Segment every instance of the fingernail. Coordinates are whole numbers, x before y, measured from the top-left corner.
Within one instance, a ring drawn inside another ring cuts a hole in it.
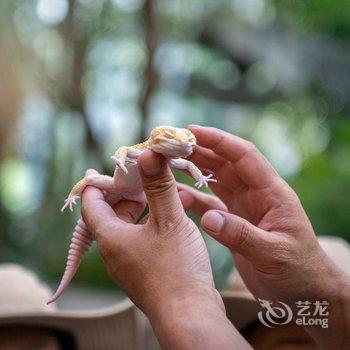
[[[203,224],[205,228],[213,232],[220,232],[224,224],[225,220],[223,216],[219,213],[216,211],[211,211],[207,213],[206,213],[203,218]]]
[[[95,170],[93,169],[87,169],[85,175],[86,176],[87,176],[91,175],[95,173]]]
[[[189,128],[202,128],[202,126],[195,124],[190,124],[186,127]]]
[[[158,155],[150,151],[150,154],[147,155],[147,157],[143,157],[141,164],[142,169],[146,175],[156,175],[161,169],[161,161]]]

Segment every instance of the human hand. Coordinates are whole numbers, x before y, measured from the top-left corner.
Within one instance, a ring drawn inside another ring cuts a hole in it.
[[[203,215],[200,223],[207,233],[230,249],[235,258],[236,265],[246,284],[255,297],[263,299],[287,302],[291,307],[297,300],[328,300],[332,304],[341,304],[341,298],[349,294],[349,278],[337,268],[320,247],[308,218],[296,194],[276,172],[264,157],[252,143],[214,128],[191,126],[188,128],[195,134],[198,144],[190,158],[204,173],[209,170],[214,173],[218,183],[209,184],[212,190],[227,208],[227,211],[211,206],[214,210],[204,211],[203,195],[192,189],[187,191],[183,188],[181,198],[186,209],[192,209]],[[344,336],[339,334],[344,327],[340,327],[336,331],[339,337]],[[333,316],[337,313],[334,305]]]
[[[149,318],[163,347],[188,348],[196,341],[204,342],[204,348],[221,348],[231,342],[235,332],[225,315],[224,308],[221,298],[214,285],[210,263],[204,241],[197,227],[186,215],[179,198],[174,178],[164,158],[148,150],[139,157],[140,172],[149,207],[149,216],[144,224],[134,224],[144,206],[128,201],[119,202],[113,209],[106,203],[102,191],[89,186],[84,192],[82,199],[82,213],[85,222],[94,235],[110,276],[145,313]],[[226,336],[225,342],[225,336],[217,337],[224,332]],[[215,331],[215,336],[209,337]]]

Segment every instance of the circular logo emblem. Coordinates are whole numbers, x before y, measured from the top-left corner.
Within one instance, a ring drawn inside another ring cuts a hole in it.
[[[261,323],[267,327],[274,328],[274,325],[282,325],[287,324],[291,321],[293,316],[292,309],[286,304],[280,301],[272,303],[271,301],[261,299],[257,299],[264,310],[258,313],[258,317]]]

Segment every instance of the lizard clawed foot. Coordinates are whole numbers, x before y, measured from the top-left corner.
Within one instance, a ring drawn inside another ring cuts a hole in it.
[[[202,186],[208,187],[208,182],[217,182],[217,180],[216,179],[212,179],[213,174],[209,174],[208,176],[204,176],[204,174],[195,184],[195,188],[196,186],[199,190]]]
[[[124,162],[122,160],[115,156],[111,156],[111,158],[117,167],[119,167],[126,175],[128,172],[128,171],[124,164]]]
[[[61,212],[63,212],[68,206],[71,212],[72,210],[73,212],[73,205],[77,205],[76,200],[80,198],[81,197],[77,196],[73,195],[74,196],[69,196],[66,200],[65,198],[65,203],[63,207],[61,208]]]

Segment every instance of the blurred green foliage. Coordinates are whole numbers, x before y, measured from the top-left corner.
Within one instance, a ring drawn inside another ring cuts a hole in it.
[[[48,281],[58,281],[63,270],[71,233],[78,215],[61,215],[58,210],[71,186],[90,166],[107,173],[113,171],[109,157],[118,146],[132,144],[144,139],[153,127],[163,124],[182,126],[191,123],[212,125],[252,140],[297,192],[318,234],[338,235],[350,240],[350,181],[350,111],[350,1],[310,0],[305,1],[289,0],[157,0],[6,0],[0,2],[0,74],[2,82],[0,89],[0,245],[2,262],[18,262],[31,268]],[[109,287],[113,285],[106,274],[97,250],[93,247],[80,268],[73,283]],[[206,237],[218,286],[222,289],[232,264],[228,251]],[[185,175],[176,173],[178,180],[192,184],[192,180]]]

